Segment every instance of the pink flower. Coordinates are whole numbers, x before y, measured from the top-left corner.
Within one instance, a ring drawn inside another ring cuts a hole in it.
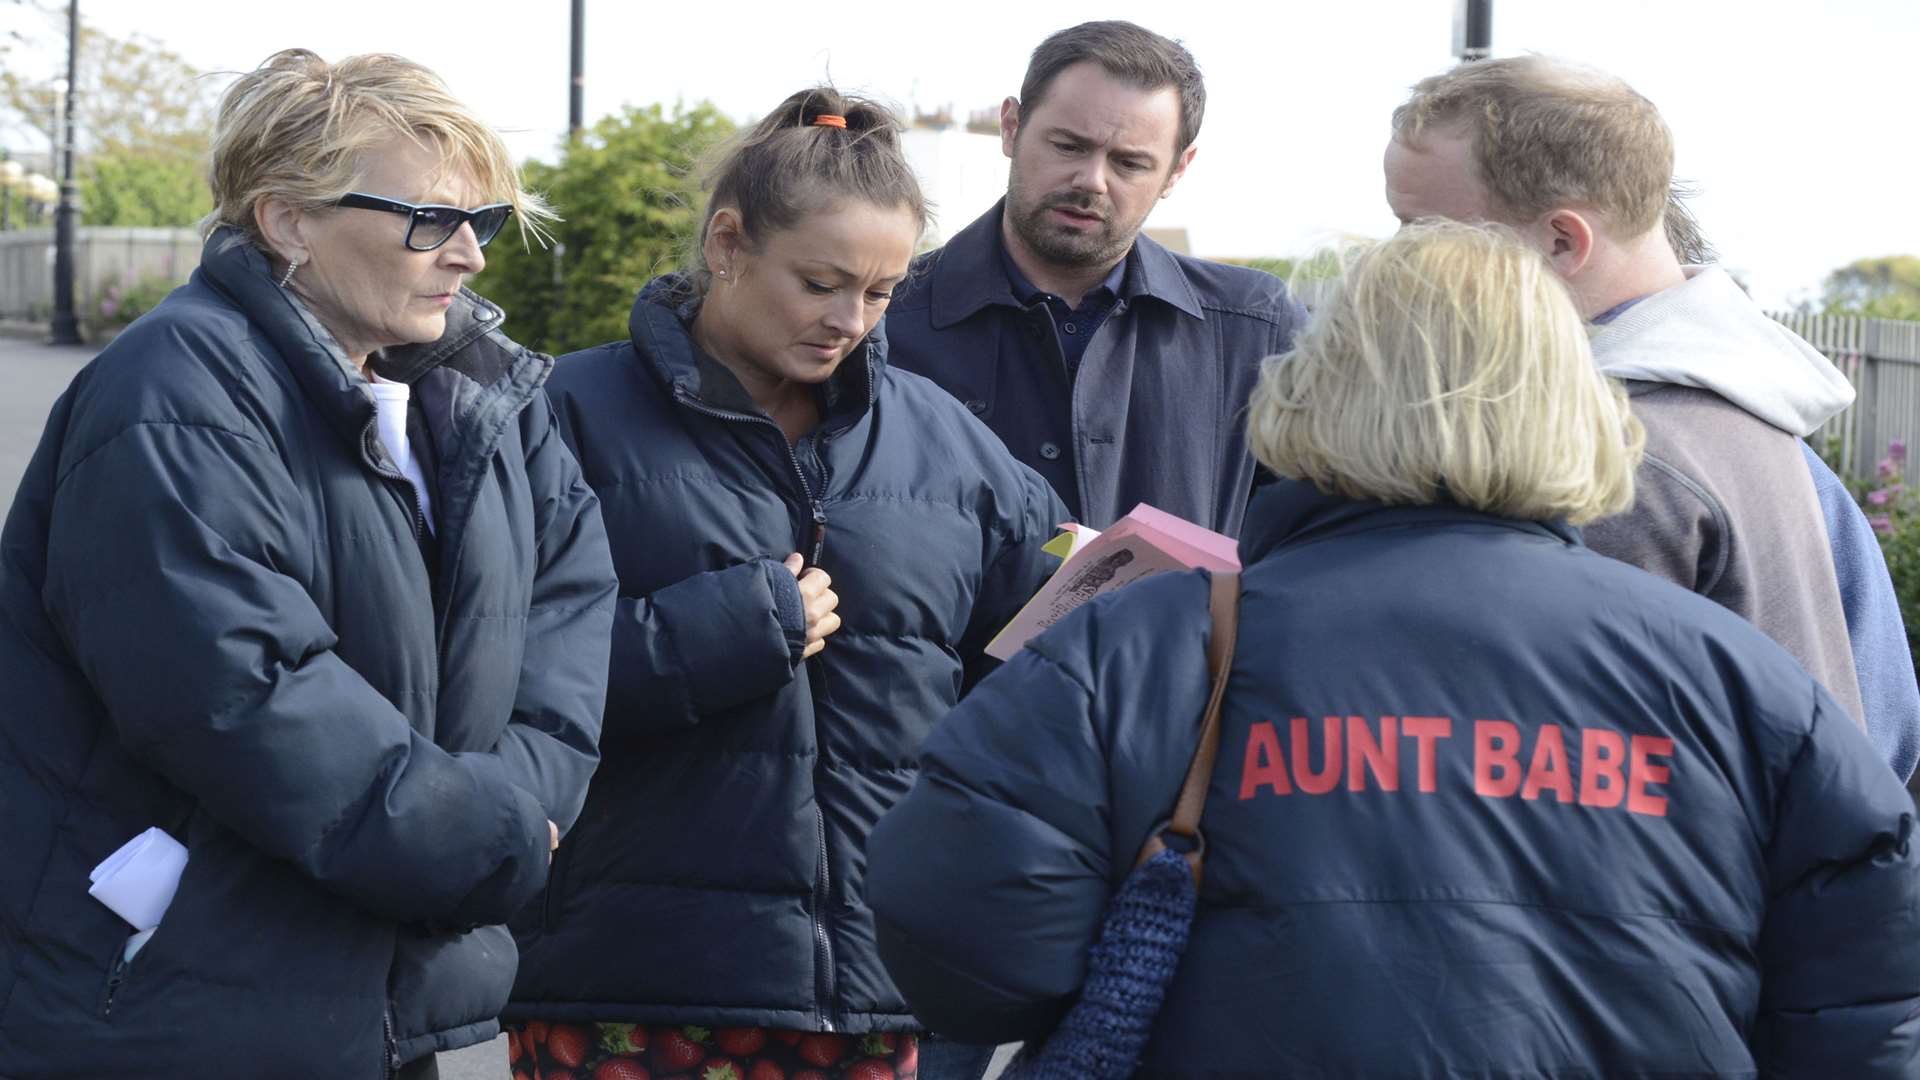
[[[1882,535],[1890,535],[1894,532],[1890,516],[1886,515],[1875,515],[1869,518],[1870,525],[1875,532]]]
[[[99,310],[102,317],[109,319],[113,318],[117,313],[119,306],[118,302],[114,299],[110,297],[101,301],[99,305]]]
[[[1884,506],[1893,501],[1903,490],[1903,485],[1897,483],[1869,492],[1867,497],[1870,504],[1876,506]]]
[[[1902,463],[1906,460],[1907,450],[1904,440],[1894,439],[1889,442],[1888,458],[1897,463]]]
[[[1889,479],[1897,474],[1897,467],[1894,460],[1890,457],[1881,459],[1877,465],[1878,476],[1882,479]]]

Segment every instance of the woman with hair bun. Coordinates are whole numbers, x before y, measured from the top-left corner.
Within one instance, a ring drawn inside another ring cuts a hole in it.
[[[961,404],[929,381],[888,368],[881,317],[910,263],[928,213],[890,111],[871,102],[819,87],[792,95],[721,155],[707,179],[710,196],[692,269],[648,282],[632,309],[630,338],[563,358],[549,389],[564,434],[603,501],[620,579],[601,770],[579,823],[559,852],[547,896],[515,926],[524,958],[511,1009],[514,1064],[528,1073],[668,1077],[906,1077],[916,1071],[918,1023],[881,967],[864,896],[865,839],[875,820],[912,786],[921,742],[981,670],[983,646],[1036,590],[1054,563],[1041,549],[1066,512],[1051,490]]]

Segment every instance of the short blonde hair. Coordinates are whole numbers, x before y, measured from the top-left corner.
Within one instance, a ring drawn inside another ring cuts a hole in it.
[[[228,225],[264,248],[254,216],[258,200],[275,195],[309,211],[329,207],[354,189],[365,166],[364,153],[398,134],[420,141],[441,153],[444,170],[463,169],[489,200],[513,205],[524,240],[546,240],[542,224],[558,219],[542,198],[522,188],[517,170],[500,136],[453,96],[435,72],[394,54],[357,54],[332,65],[305,49],[287,49],[268,58],[260,67],[240,77],[222,96],[212,140],[210,172],[214,209],[202,224],[204,232]]]
[[[1458,131],[1469,137],[1479,177],[1503,221],[1523,225],[1560,206],[1584,206],[1602,212],[1618,237],[1639,237],[1659,224],[1667,204],[1674,163],[1673,137],[1654,105],[1620,79],[1593,69],[1531,55],[1467,63],[1419,82],[1393,116],[1394,137],[1415,148],[1427,129]]]
[[[1410,225],[1386,241],[1345,253],[1343,277],[1290,353],[1267,359],[1250,407],[1248,440],[1257,459],[1279,474],[1310,482],[1325,493],[1392,504],[1430,504],[1445,500],[1504,517],[1583,523],[1628,509],[1644,434],[1621,389],[1600,375],[1592,360],[1586,330],[1564,286],[1544,258],[1504,227],[1433,221]]]

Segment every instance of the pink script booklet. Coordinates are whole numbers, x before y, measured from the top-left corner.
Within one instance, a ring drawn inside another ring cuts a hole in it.
[[[1046,549],[1066,559],[1062,566],[985,649],[988,656],[1008,660],[1028,642],[1084,602],[1136,580],[1159,572],[1201,568],[1216,571],[1239,571],[1240,565],[1234,540],[1142,503],[1104,532],[1070,524]]]

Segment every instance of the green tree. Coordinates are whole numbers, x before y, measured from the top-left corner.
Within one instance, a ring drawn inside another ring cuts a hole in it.
[[[505,331],[527,345],[556,354],[626,337],[631,304],[638,288],[653,276],[676,267],[700,225],[701,197],[693,163],[735,128],[731,121],[708,103],[692,106],[631,108],[597,122],[577,143],[566,147],[558,165],[530,161],[525,168],[527,186],[544,194],[564,220],[550,228],[556,245],[549,249],[523,245],[511,227],[487,252],[488,268],[474,280],[474,288],[506,310]]]
[[[204,169],[218,90],[215,82],[151,39],[136,35],[123,40],[83,26],[75,100],[75,173],[84,225],[192,226],[212,208]],[[50,147],[57,133],[56,112],[60,99],[55,80],[64,70],[66,46],[65,6],[34,4],[42,12],[44,28],[0,45],[0,125]]]
[[[1304,257],[1274,257],[1228,258],[1220,261],[1260,270],[1289,281],[1314,281],[1339,277],[1342,272],[1342,256],[1340,247],[1327,247]]]
[[[1920,320],[1920,258],[1912,255],[1895,255],[1857,260],[1828,274],[1819,304],[1825,314],[1853,315],[1883,319]]]

